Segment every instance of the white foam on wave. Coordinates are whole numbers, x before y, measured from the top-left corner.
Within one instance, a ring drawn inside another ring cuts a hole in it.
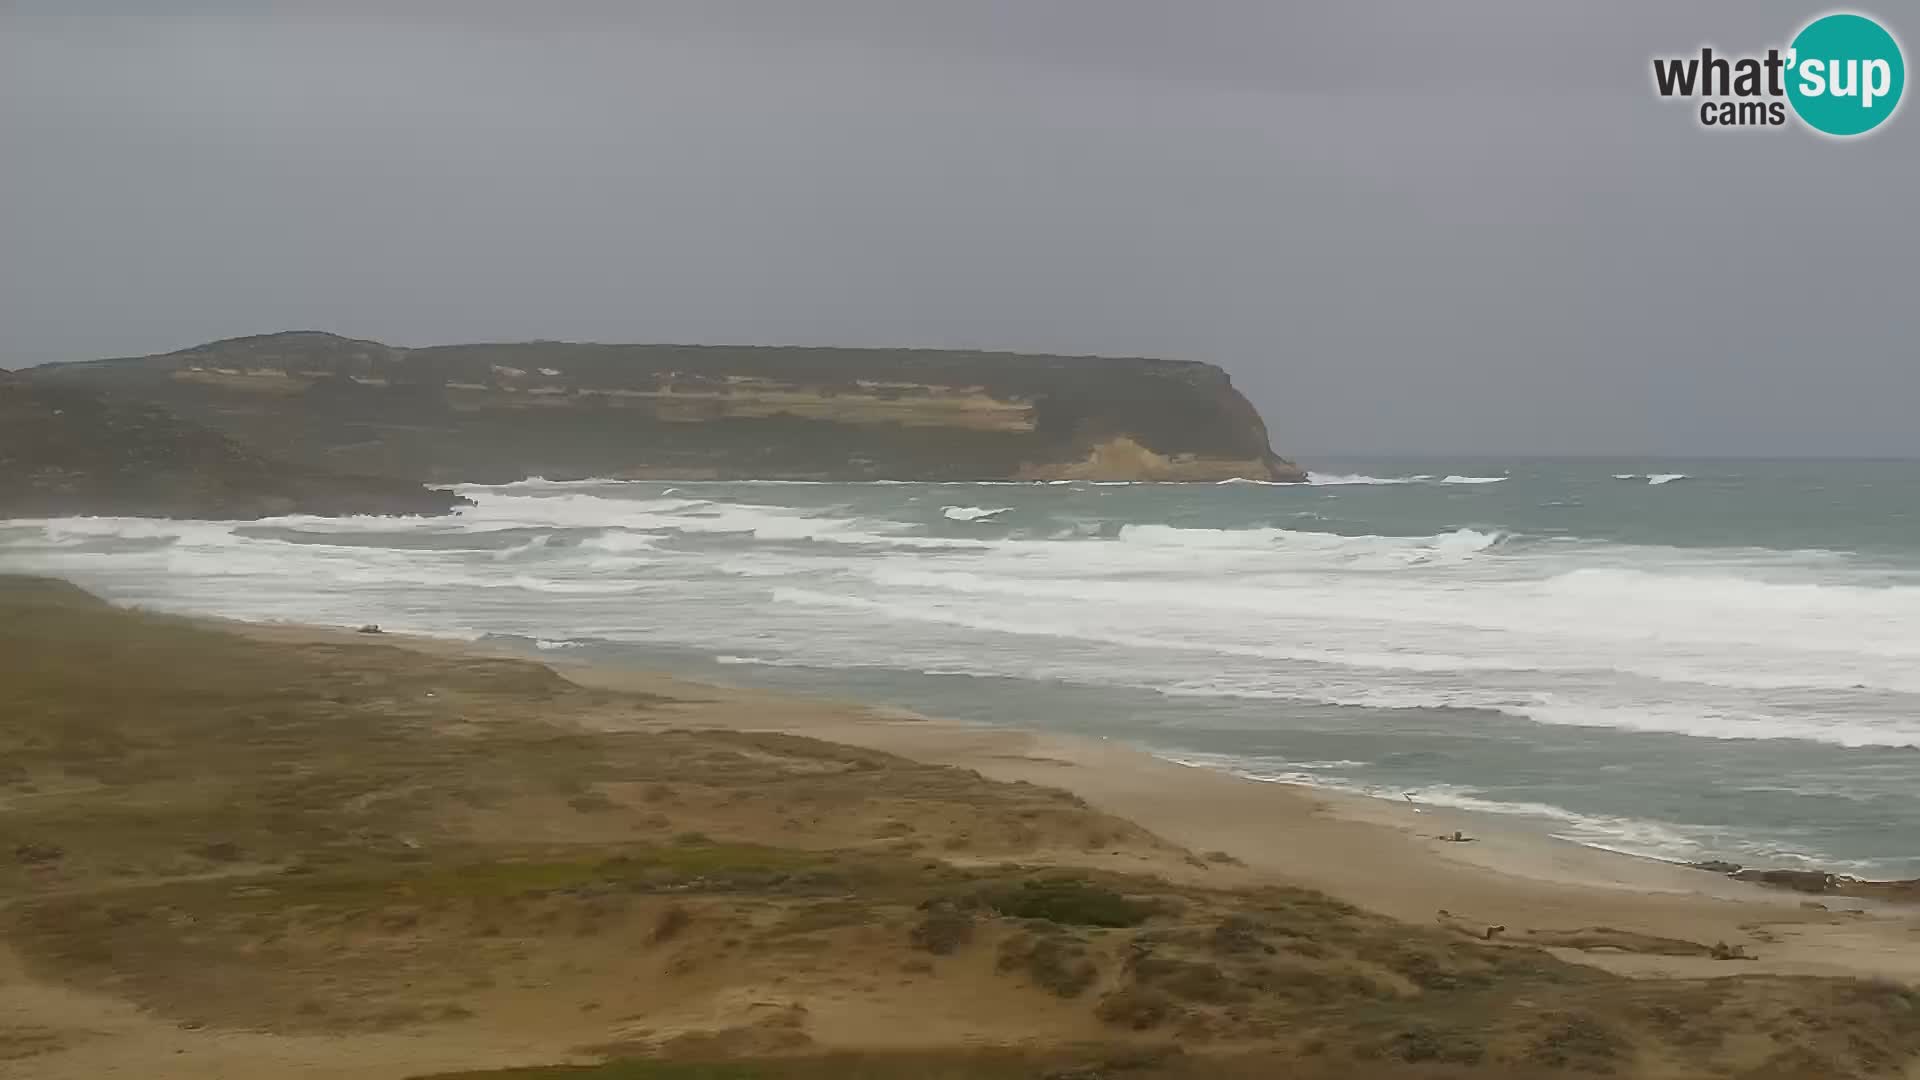
[[[1366,762],[1299,762],[1180,750],[1153,750],[1155,756],[1177,764],[1220,771],[1258,782],[1295,784],[1423,807],[1439,807],[1472,813],[1529,819],[1546,824],[1550,836],[1583,846],[1671,862],[1688,862],[1711,856],[1734,856],[1773,863],[1786,862],[1843,871],[1872,871],[1872,864],[1790,847],[1764,837],[1747,835],[1720,827],[1607,814],[1584,813],[1546,802],[1497,798],[1481,788],[1450,784],[1426,784],[1407,787],[1365,781],[1349,775],[1331,775],[1319,766],[1331,764],[1359,770]]]
[[[8,521],[9,525],[24,529],[36,527],[41,530],[43,544],[56,547],[78,546],[106,539],[166,539],[205,544],[218,544],[228,542],[241,522],[114,517],[83,517],[51,519],[19,519]]]
[[[1332,474],[1309,471],[1307,482],[1310,486],[1389,486],[1429,482],[1434,478],[1426,475],[1399,477],[1378,477],[1362,474]]]
[[[953,520],[966,522],[986,520],[1011,511],[1013,507],[985,508],[971,506],[949,505],[942,509],[943,517]]]
[[[1120,528],[1118,538],[1123,544],[1153,547],[1302,554],[1378,560],[1401,564],[1464,559],[1497,547],[1505,538],[1505,533],[1464,528],[1432,536],[1405,537],[1368,534],[1356,535],[1267,527],[1229,529],[1185,527],[1159,524],[1127,524]]]
[[[1798,739],[1842,746],[1920,746],[1920,723],[1898,701],[1920,699],[1920,589],[1785,583],[1587,568],[1532,581],[1486,576],[1451,580],[1479,563],[1413,558],[1406,538],[1341,538],[1322,533],[1291,549],[1272,538],[1189,536],[1177,528],[1136,545],[1065,542],[1072,552],[1053,560],[1048,542],[1014,542],[966,566],[894,561],[867,568],[873,588],[835,595],[816,590],[776,592],[776,599],[866,612],[873,617],[1130,649],[1083,676],[1172,693],[1308,701],[1381,708],[1490,710],[1539,723],[1724,739]],[[1177,654],[1217,659],[1205,681],[1178,672]],[[1377,572],[1395,565],[1427,575],[1349,577],[1341,566]],[[1391,561],[1365,549],[1383,540],[1399,547]],[[1002,674],[1034,675],[1016,664]]]
[[[1687,826],[1654,820],[1581,813],[1552,804],[1491,798],[1481,789],[1447,784],[1434,784],[1405,787],[1372,783],[1310,767],[1311,763],[1244,758],[1187,751],[1161,751],[1155,755],[1177,764],[1220,771],[1258,782],[1295,784],[1418,806],[1441,807],[1477,813],[1527,818],[1549,823],[1554,836],[1577,843],[1632,854],[1679,861],[1700,857],[1701,847]]]
[[[703,508],[719,505],[707,500],[687,497],[619,498],[574,491],[540,495],[494,495],[478,500],[478,506],[460,508],[451,519],[420,519],[427,522],[452,521],[462,527],[482,529],[501,527],[554,527],[606,528],[641,525],[668,515],[697,513]]]
[[[766,541],[804,541],[932,547],[950,547],[975,541],[912,536],[908,523],[839,516],[831,508],[811,509],[697,498],[622,498],[575,492],[540,495],[496,495],[461,513],[476,528],[551,526],[601,530],[598,535],[582,542],[583,547],[616,552],[656,547],[661,538],[671,535],[738,535]]]
[[[1551,726],[1578,727],[1727,741],[1788,739],[1856,749],[1920,747],[1920,724],[1887,725],[1832,718],[1798,716],[1779,711],[1743,710],[1706,704],[1670,705],[1652,699],[1611,704],[1555,700],[1555,695],[1514,693],[1494,688],[1381,686],[1349,681],[1344,690],[1320,688],[1308,696],[1318,703],[1368,708],[1422,710],[1446,709],[1488,712]],[[1164,689],[1171,695],[1296,699],[1294,694],[1283,691],[1217,685]],[[1354,664],[1354,657],[1341,657],[1342,666]],[[1391,670],[1394,665],[1382,664],[1378,670]],[[1426,670],[1446,671],[1444,666]]]
[[[1028,637],[1053,637],[1159,653],[1190,653],[1222,658],[1309,663],[1380,671],[1449,672],[1464,670],[1506,670],[1500,661],[1459,656],[1395,652],[1352,652],[1281,643],[1272,644],[1157,635],[1118,628],[1111,615],[1083,617],[1061,609],[1054,599],[1064,597],[1064,585],[1019,584],[974,578],[968,592],[996,597],[1028,596],[1047,602],[1051,615],[1021,611],[1006,604],[968,606],[937,598],[878,599],[801,587],[776,588],[770,595],[777,602],[866,612],[909,622],[923,622]],[[1119,683],[1168,693],[1201,696],[1295,697],[1254,683],[1162,683],[1145,675],[1121,670],[1103,676]],[[906,583],[928,580],[909,571],[883,572],[878,575],[884,580]],[[943,579],[950,589],[955,578],[966,580],[968,575],[948,575]],[[1177,590],[1167,589],[1152,598],[1170,599]]]
[[[1664,572],[1626,568],[1582,566],[1554,575],[1524,588],[1540,620],[1514,625],[1513,629],[1552,629],[1564,619],[1582,619],[1580,629],[1595,637],[1646,641],[1648,633],[1657,633],[1660,651],[1672,655],[1685,645],[1770,647],[1786,645],[1812,651],[1832,651],[1836,661],[1848,655],[1920,661],[1920,585],[1768,580],[1733,572]]]
[[[870,576],[885,589],[880,599],[801,588],[776,590],[777,601],[864,611],[891,619],[1106,645],[1160,656],[1187,653],[1255,664],[1223,667],[1205,678],[1154,676],[1150,663],[1119,661],[1106,679],[1171,695],[1309,701],[1383,709],[1463,709],[1493,712],[1545,724],[1678,734],[1717,739],[1802,739],[1850,747],[1920,745],[1920,724],[1801,714],[1765,704],[1772,693],[1736,695],[1740,706],[1700,700],[1708,688],[1796,693],[1816,690],[1920,694],[1920,677],[1898,662],[1832,674],[1817,667],[1727,670],[1641,654],[1622,659],[1592,656],[1584,646],[1541,653],[1475,651],[1458,632],[1445,631],[1422,638],[1420,647],[1380,645],[1372,631],[1353,639],[1337,622],[1274,623],[1295,605],[1285,596],[1226,585],[1142,585],[1134,582],[1016,580],[962,570],[918,570],[903,566],[875,568]],[[1552,679],[1575,688],[1565,695],[1531,688]],[[1222,632],[1222,619],[1251,628],[1247,634]],[[1639,679],[1644,689],[1623,688],[1621,675]],[[1192,631],[1182,631],[1184,613],[1196,612]],[[1611,701],[1590,698],[1598,689],[1614,695]],[[1157,628],[1145,614],[1159,613]]]
[[[715,663],[726,666],[796,667],[812,666],[803,661],[779,657],[763,657],[728,654],[718,654],[713,657]]]
[[[1411,671],[1452,679],[1474,671],[1499,673],[1500,660],[1395,653],[1359,654],[1150,637],[1068,619],[1041,621],[1010,613],[995,615],[948,606],[874,600],[801,589],[776,589],[775,601],[858,612],[863,616],[1029,637],[1050,637],[1122,650],[1110,665],[1009,668],[1000,649],[986,651],[967,664],[948,659],[932,664],[906,662],[908,670],[992,678],[1017,676],[1154,690],[1174,696],[1205,696],[1427,711],[1438,709],[1475,710],[1548,725],[1586,727],[1725,740],[1793,739],[1847,747],[1920,747],[1920,728],[1802,717],[1782,713],[1739,715],[1709,706],[1663,707],[1654,703],[1587,706],[1532,700],[1493,688],[1431,686],[1421,689],[1382,677]],[[1288,666],[1324,664],[1352,675],[1295,671],[1303,678],[1266,687],[1247,674],[1170,684],[1151,672],[1152,659],[1190,653],[1199,662],[1235,657]],[[865,656],[809,652],[802,658],[765,657],[739,661],[777,666],[851,667],[898,667],[905,660],[877,661]],[[907,635],[895,622],[889,636]]]
[[[1207,488],[1094,495],[1086,484],[1056,494],[1028,485],[1015,514],[985,516],[1025,528],[943,527],[933,508],[994,511],[1012,494],[983,487],[764,488],[563,482],[475,492],[482,504],[440,519],[274,519],[254,523],[79,519],[0,525],[6,567],[64,574],[122,601],[191,612],[475,636],[482,630],[562,651],[583,642],[672,647],[728,664],[829,669],[853,667],[1253,700],[1237,709],[1170,702],[1142,714],[1232,715],[1331,725],[1349,718],[1319,705],[1395,710],[1356,721],[1424,735],[1458,730],[1493,739],[1653,753],[1844,756],[1810,747],[1920,747],[1920,572],[1859,554],[1656,547],[1507,535],[1479,522],[1483,496],[1387,488],[1369,494],[1393,503],[1476,507],[1426,535],[1337,535],[1276,508],[1266,521],[1246,522],[1264,496]],[[1429,777],[1485,786],[1419,788],[1433,804],[1538,817],[1557,833],[1596,846],[1675,855],[1673,838],[1634,833],[1632,823],[1545,804],[1635,812],[1578,794],[1503,799],[1505,780],[1462,770]],[[1403,768],[1345,760],[1378,756],[1371,740],[1311,742],[1323,759],[1248,766],[1304,782],[1364,784]],[[1335,487],[1307,500],[1350,531],[1358,522]],[[1680,739],[1805,741],[1808,748],[1687,746]],[[1368,478],[1439,486],[1440,477]],[[1900,768],[1902,755],[1862,756]]]
[[[658,541],[656,536],[620,529],[604,529],[581,541],[582,548],[598,551],[622,553],[638,551],[650,551],[657,548]]]
[[[727,655],[801,656],[815,666],[843,666],[875,652],[929,650],[908,668],[1126,685],[1165,692],[1396,708],[1489,710],[1543,724],[1726,739],[1802,739],[1843,746],[1920,746],[1920,577],[1864,573],[1852,558],[1517,539],[1484,527],[1408,536],[1065,519],[1039,499],[1034,532],[1002,539],[929,536],[923,510],[867,493],[829,506],[811,489],[787,505],[766,490],[690,499],[641,484],[600,491],[565,482],[491,491],[454,517],[410,519],[283,518],[251,523],[68,518],[6,525],[7,564],[135,583],[141,599],[186,592],[199,609],[278,615],[285,609],[321,621],[398,623],[393,606],[495,630],[507,618],[527,637],[709,634],[697,644]],[[467,545],[456,537],[519,529],[536,534]],[[1006,507],[946,505],[979,521],[1005,516]],[[737,619],[776,598],[771,618]]]
[[[488,588],[502,585],[523,591],[582,596],[626,596],[648,591],[652,586],[647,582],[608,580],[592,578],[571,580],[520,574],[503,583],[471,583],[473,587]]]
[[[1508,476],[1476,476],[1452,474],[1437,478],[1432,475],[1426,474],[1392,477],[1380,477],[1363,474],[1330,474],[1309,471],[1307,483],[1311,486],[1390,486],[1433,483],[1469,485],[1499,483],[1508,480]]]
[[[1614,479],[1621,480],[1637,480],[1644,479],[1650,486],[1658,486],[1689,478],[1689,474],[1681,473],[1658,473],[1652,474],[1624,473],[1622,474],[1612,474]]]
[[[1920,747],[1920,726],[1888,727],[1856,723],[1838,719],[1799,717],[1784,714],[1713,708],[1664,708],[1650,704],[1627,708],[1574,704],[1538,703],[1499,709],[1544,724],[1652,733],[1674,733],[1726,741],[1756,739],[1796,739],[1850,748],[1886,747],[1891,748]]]
[[[458,493],[471,496],[483,494],[523,491],[575,490],[645,483],[640,481],[633,481],[610,478],[593,478],[570,480],[550,480],[536,475],[522,480],[496,484],[453,484],[453,489]]]
[[[553,538],[553,534],[545,533],[535,536],[521,543],[497,550],[491,556],[496,561],[507,561],[541,551],[548,547]]]

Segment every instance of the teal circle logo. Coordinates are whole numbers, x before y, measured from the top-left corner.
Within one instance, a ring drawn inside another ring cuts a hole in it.
[[[1802,28],[1790,44],[1787,95],[1796,114],[1813,129],[1832,136],[1855,136],[1873,130],[1894,113],[1904,90],[1904,60],[1897,40],[1875,20],[1858,14],[1840,13],[1823,16]]]

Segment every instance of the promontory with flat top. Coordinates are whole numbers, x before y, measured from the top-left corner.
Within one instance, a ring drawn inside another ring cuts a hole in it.
[[[953,480],[1028,479],[1214,481],[1232,478],[1298,482],[1303,471],[1271,450],[1264,420],[1220,368],[1200,362],[917,349],[592,344],[549,341],[405,348],[318,332],[295,331],[228,339],[164,354],[51,365],[34,370],[34,379],[80,381],[152,402],[292,462],[418,481],[505,481],[528,477],[731,478]]]

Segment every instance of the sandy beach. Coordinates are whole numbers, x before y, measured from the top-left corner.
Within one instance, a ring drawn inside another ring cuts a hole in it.
[[[580,685],[697,700],[675,708],[673,723],[798,734],[976,771],[987,778],[1060,787],[1191,852],[1223,853],[1235,860],[1200,863],[1129,852],[1104,858],[1081,851],[1052,853],[1063,861],[1150,872],[1215,885],[1278,883],[1318,889],[1360,907],[1413,924],[1455,921],[1463,927],[1503,926],[1509,941],[1606,929],[1586,948],[1552,947],[1562,958],[1637,977],[1697,977],[1755,973],[1882,976],[1920,984],[1920,908],[1843,897],[1813,898],[1660,861],[1578,845],[1492,815],[1400,803],[1284,783],[1256,781],[1164,760],[1130,745],[1031,730],[1010,716],[1006,726],[989,726],[635,671],[540,657]],[[334,628],[223,623],[274,641],[344,640]],[[1733,961],[1665,953],[1664,941],[1736,945],[1750,958]],[[381,639],[431,651],[518,655],[464,642],[384,634]]]
[[[1146,1080],[1507,1076],[1894,1076],[1918,1055],[1916,911],[1767,890],[1701,871],[1574,846],[1497,819],[1266,783],[1174,763],[1114,742],[944,720],[862,705],[515,654],[455,640],[148,614],[114,607],[58,581],[0,577],[0,763],[0,1078],[177,1080],[476,1080],[518,1067],[587,1067],[586,1076],[777,1080],[1103,1076],[1117,1060]]]

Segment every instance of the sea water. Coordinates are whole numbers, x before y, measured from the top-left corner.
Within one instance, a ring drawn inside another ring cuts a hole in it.
[[[181,612],[346,624],[518,643],[529,650],[896,705],[925,713],[1120,739],[1194,766],[1512,816],[1578,842],[1662,858],[1824,867],[1871,876],[1920,876],[1920,462],[1440,461],[1322,463],[1309,485],[549,482],[463,487],[479,505],[442,519],[286,518],[247,523],[96,518],[0,522],[0,569],[64,575],[114,600]]]

